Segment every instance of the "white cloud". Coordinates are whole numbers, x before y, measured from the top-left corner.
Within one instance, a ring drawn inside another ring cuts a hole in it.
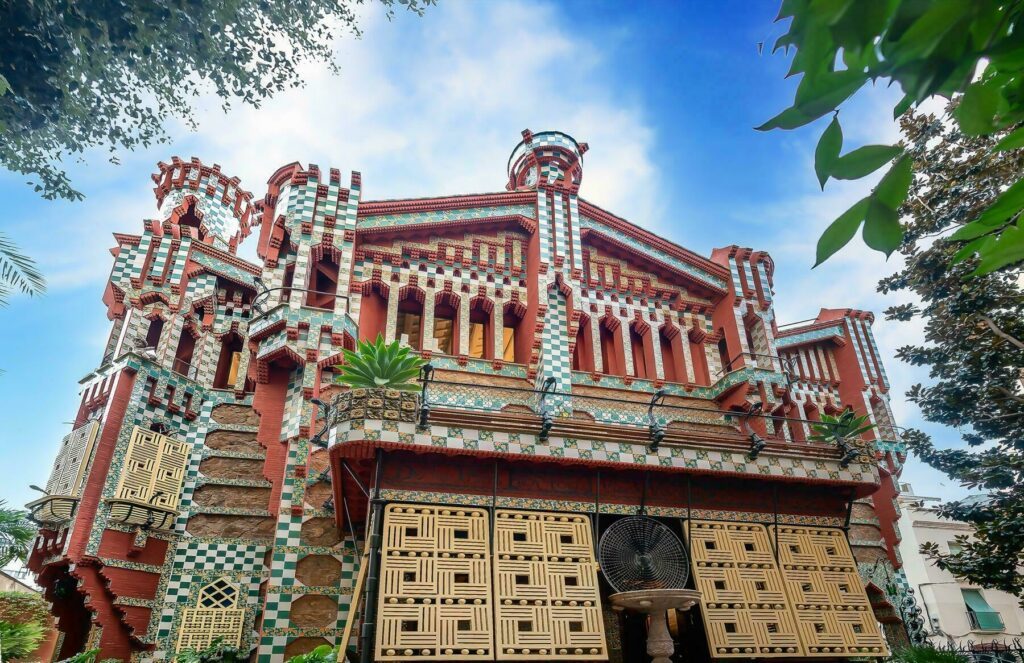
[[[88,155],[90,168],[74,169],[73,180],[90,194],[84,203],[52,205],[45,224],[62,230],[58,237],[29,237],[28,229],[44,219],[24,219],[26,249],[39,256],[54,288],[103,282],[110,269],[111,232],[139,232],[142,219],[156,215],[148,177],[158,159],[197,157],[241,178],[243,187],[261,196],[268,177],[280,166],[293,161],[340,169],[345,182],[351,169],[362,171],[364,199],[502,191],[506,181],[505,164],[523,129],[560,129],[593,146],[585,158],[583,196],[642,223],[657,221],[659,181],[651,158],[655,136],[638,107],[623,103],[621,95],[601,73],[610,64],[601,46],[570,30],[551,5],[536,3],[481,3],[443,3],[420,17],[401,13],[390,23],[374,3],[361,8],[363,37],[338,42],[340,75],[332,75],[325,66],[304,66],[305,86],[281,93],[258,110],[241,106],[223,115],[215,98],[200,99],[200,130],[191,134],[184,125],[168,127],[175,142],[124,155],[122,166],[107,165],[101,152]],[[255,241],[250,238],[240,252],[254,258]]]

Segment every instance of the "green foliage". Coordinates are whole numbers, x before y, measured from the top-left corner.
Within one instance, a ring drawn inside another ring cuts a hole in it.
[[[174,663],[241,663],[248,660],[248,656],[236,647],[225,643],[222,637],[217,637],[205,648],[201,650],[192,650],[188,649],[177,653],[174,659]]]
[[[938,449],[924,432],[909,429],[902,437],[910,451],[963,485],[984,491],[988,497],[947,503],[940,507],[940,514],[972,524],[975,537],[962,543],[962,552],[950,556],[929,545],[924,551],[941,567],[980,586],[996,588],[1024,597],[1024,577],[1018,571],[1024,560],[1024,398],[1020,387],[1024,362],[1024,287],[1020,269],[1004,268],[970,278],[980,259],[975,257],[950,266],[951,257],[959,250],[955,244],[933,240],[1000,206],[998,202],[1016,186],[1024,167],[1024,150],[994,150],[1014,134],[1008,131],[990,136],[970,136],[941,117],[910,113],[900,119],[907,154],[914,162],[914,174],[907,200],[900,210],[906,220],[904,241],[899,250],[906,262],[903,269],[879,282],[881,293],[909,293],[918,303],[895,306],[885,311],[888,320],[916,320],[923,324],[924,337],[920,342],[899,348],[895,356],[913,365],[929,367],[929,386],[913,385],[907,394],[926,420],[962,430],[967,448]],[[946,112],[957,113],[954,104]]]
[[[33,177],[35,190],[46,198],[81,198],[60,166],[62,159],[93,147],[106,147],[111,152],[167,140],[162,123],[175,115],[195,127],[193,99],[207,91],[218,95],[225,109],[236,101],[256,107],[276,93],[302,85],[301,64],[311,62],[333,63],[335,41],[345,30],[358,33],[354,4],[345,0],[315,0],[311,2],[230,2],[219,0],[128,2],[42,0],[15,0],[4,3],[0,32],[0,166]],[[380,0],[390,16],[397,6],[419,13],[434,0]]]
[[[852,409],[847,409],[838,416],[822,414],[819,422],[812,424],[812,430],[811,441],[841,445],[857,438],[864,433],[869,431],[875,426],[870,423],[867,415],[857,416]]]
[[[98,648],[85,651],[77,654],[67,659],[62,660],[58,663],[93,663],[95,662],[100,650]],[[101,661],[101,663],[105,663],[112,659],[106,659],[105,661]]]
[[[889,659],[894,663],[969,663],[969,659],[960,653],[953,651],[936,649],[930,645],[918,645],[907,647],[894,651]]]
[[[326,645],[322,645],[307,653],[292,657],[285,662],[287,663],[336,663],[338,660],[337,648]]]
[[[44,627],[38,623],[30,622],[16,624],[0,621],[0,651],[5,659],[10,658],[16,659],[25,657],[32,653],[38,646],[44,635]]]
[[[34,261],[20,252],[17,247],[4,233],[0,231],[0,306],[6,305],[9,295],[14,291],[19,291],[30,296],[41,294],[46,290],[45,280],[36,267]]]
[[[861,147],[841,156],[842,135],[837,108],[868,82],[887,78],[905,93],[893,112],[897,118],[914,105],[934,96],[949,98],[962,93],[962,100],[952,119],[966,136],[989,136],[1015,127],[1024,120],[1024,50],[1019,37],[1024,2],[995,0],[871,0],[783,0],[778,19],[792,18],[788,32],[778,39],[774,49],[796,49],[788,75],[802,74],[792,105],[757,129],[796,129],[832,112],[837,113],[822,135],[815,153],[815,172],[822,188],[829,179],[860,179],[895,161],[874,191],[839,217],[819,239],[816,266],[847,244],[862,224],[865,244],[888,255],[898,248],[904,234],[896,211],[907,198],[911,161],[901,157],[903,145]],[[979,256],[970,275],[981,275],[1024,260],[1024,189],[1011,187],[996,205],[960,222],[962,228],[948,240],[964,243],[949,259],[955,264]],[[1024,128],[1019,128],[994,149],[1015,149],[1024,144]]]
[[[40,594],[24,592],[0,592],[0,621],[11,623],[20,623],[32,621],[42,624],[49,624],[51,619],[49,604]]]
[[[4,566],[15,559],[23,561],[27,559],[32,541],[36,533],[36,528],[27,518],[27,513],[17,509],[6,508],[4,500],[0,500],[0,567]]]
[[[356,351],[344,350],[345,363],[337,367],[341,373],[336,379],[337,383],[347,385],[353,388],[387,388],[408,391],[418,390],[415,380],[426,361],[411,353],[409,347],[401,347],[397,340],[389,344],[384,342],[383,336],[379,335],[375,342],[362,341],[358,343]]]

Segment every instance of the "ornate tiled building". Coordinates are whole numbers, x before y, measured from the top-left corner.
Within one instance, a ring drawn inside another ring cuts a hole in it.
[[[28,505],[42,528],[29,563],[51,601],[62,636],[58,657],[99,646],[102,658],[163,660],[221,637],[267,663],[345,639],[362,660],[643,660],[643,623],[609,608],[610,587],[597,568],[597,543],[611,523],[641,512],[667,526],[686,546],[692,586],[702,593],[701,605],[670,620],[687,659],[877,656],[908,637],[902,619],[911,603],[899,568],[895,479],[905,457],[890,414],[887,381],[868,312],[823,308],[815,320],[781,326],[773,309],[773,261],[766,252],[731,245],[702,257],[580,198],[586,145],[561,132],[525,133],[509,159],[505,192],[363,202],[361,177],[294,163],[276,170],[259,199],[215,166],[175,159],[153,175],[158,213],[136,234],[117,234],[113,268],[103,299],[113,327],[100,365],[81,380],[81,404],[72,430],[60,445],[46,496]],[[410,346],[430,361],[416,392],[342,390],[332,381],[344,349],[380,335]],[[877,428],[843,449],[811,440],[815,421],[849,407],[870,417]],[[237,258],[236,249],[254,233],[259,265]]]

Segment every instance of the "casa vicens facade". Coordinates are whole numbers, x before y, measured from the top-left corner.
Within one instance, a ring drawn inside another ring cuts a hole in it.
[[[873,315],[828,301],[814,320],[785,326],[774,317],[773,259],[763,251],[731,244],[702,257],[582,199],[584,144],[561,132],[525,132],[509,158],[504,192],[403,200],[363,200],[361,176],[292,163],[274,171],[258,198],[218,166],[174,159],[154,173],[155,216],[115,237],[113,268],[102,299],[112,326],[97,367],[80,381],[81,407],[57,454],[45,496],[28,505],[42,528],[29,561],[59,621],[61,658],[95,646],[103,659],[163,660],[221,637],[262,661],[277,661],[343,639],[360,660],[645,660],[644,648],[674,646],[690,659],[878,657],[921,630],[899,566],[895,480],[905,457],[892,421],[885,370],[871,331]],[[344,349],[379,336],[404,343],[430,361],[414,391],[349,390],[333,383]],[[876,425],[870,433],[838,445],[811,440],[817,420],[850,407]],[[621,589],[673,585],[691,595],[685,611],[621,604]],[[258,265],[236,257],[245,239],[257,243]]]

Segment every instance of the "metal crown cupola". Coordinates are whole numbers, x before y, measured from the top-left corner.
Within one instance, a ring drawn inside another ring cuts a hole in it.
[[[570,135],[556,131],[546,131],[535,134],[527,129],[522,132],[523,139],[512,152],[508,164],[509,181],[506,188],[510,191],[543,188],[551,188],[569,192],[574,194],[578,192],[582,178],[582,157],[588,149],[587,143],[579,143]]]

